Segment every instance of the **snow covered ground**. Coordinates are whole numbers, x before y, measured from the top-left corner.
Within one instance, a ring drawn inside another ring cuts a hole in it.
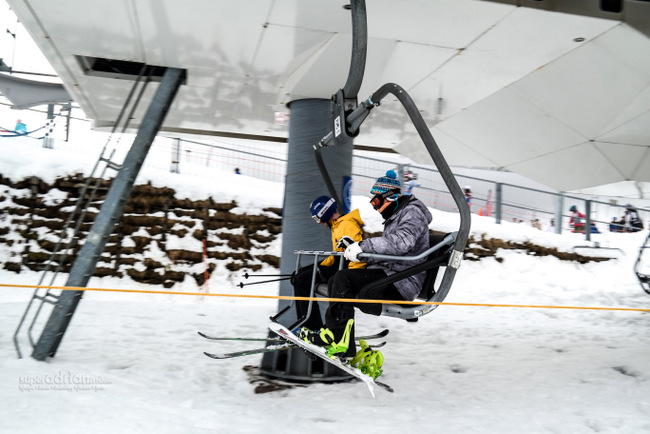
[[[171,433],[216,432],[223,433],[440,432],[449,433],[650,433],[650,312],[635,311],[443,305],[413,325],[393,318],[356,315],[359,334],[390,327],[383,352],[386,358],[382,380],[395,388],[393,395],[379,389],[374,400],[362,383],[317,384],[257,395],[243,366],[260,364],[261,356],[218,361],[205,357],[201,352],[244,349],[247,343],[205,341],[195,333],[199,330],[213,334],[265,336],[269,316],[276,312],[276,300],[201,296],[86,292],[56,357],[46,363],[17,358],[11,338],[32,293],[29,289],[0,287],[0,398],[2,405],[0,432],[13,433],[137,433],[144,432]],[[622,249],[616,260],[582,265],[505,249],[495,258],[463,262],[446,302],[454,303],[650,309],[650,296],[642,291],[632,270],[640,247],[648,233],[602,234],[595,238],[602,246]],[[281,206],[283,186],[262,184],[246,176],[224,189],[199,177],[183,177],[154,167],[144,170],[138,181],[172,187],[192,198],[231,197],[252,212],[256,207]],[[88,152],[86,157],[63,150],[36,150],[28,144],[0,157],[0,173],[15,180],[35,173],[45,179],[93,166],[98,153]],[[473,216],[472,235],[480,237],[532,242],[566,251],[587,244],[579,234],[554,235],[520,224],[495,225],[490,218]],[[236,288],[239,281],[224,275],[213,275],[210,281],[211,292],[242,294],[278,294],[275,284]],[[126,280],[92,279],[88,287],[160,290]],[[0,270],[0,284],[36,284],[40,275]],[[380,221],[364,197],[355,197],[353,205],[359,207],[370,231],[380,229]],[[454,215],[434,211],[433,229],[455,229]]]

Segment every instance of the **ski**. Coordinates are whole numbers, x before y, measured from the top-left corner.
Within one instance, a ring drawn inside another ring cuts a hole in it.
[[[198,334],[202,337],[209,340],[222,341],[235,341],[258,342],[286,342],[286,339],[276,338],[272,338],[242,337],[229,337],[211,336],[199,331]],[[389,331],[387,328],[377,333],[363,336],[359,336],[354,340],[368,340],[379,339],[384,337],[388,335]]]
[[[204,352],[205,355],[211,358],[216,359],[226,359],[244,356],[259,354],[275,351],[283,350],[295,347],[297,346],[293,344],[286,341],[285,342],[267,346],[265,347],[246,350],[238,351],[227,353],[214,353]]]
[[[216,353],[204,352],[205,355],[211,358],[216,359],[226,359],[239,357],[258,354],[289,349],[298,347],[298,346],[285,340],[280,340],[283,342],[278,344],[270,345],[266,347],[257,348],[226,353]],[[373,348],[379,348],[385,345],[387,342],[382,342],[371,347]],[[307,352],[307,356],[311,355],[311,353]]]
[[[344,371],[359,379],[365,383],[373,397],[375,396],[374,389],[375,385],[380,387],[389,392],[393,392],[393,388],[382,382],[375,381],[369,376],[363,373],[358,369],[344,363],[340,359],[330,357],[326,352],[325,348],[317,346],[302,340],[285,327],[280,324],[272,321],[269,325],[269,329],[280,336],[280,337],[313,354]]]

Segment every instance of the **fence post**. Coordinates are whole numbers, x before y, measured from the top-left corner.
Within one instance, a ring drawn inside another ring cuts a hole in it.
[[[173,139],[171,157],[171,167],[170,169],[171,173],[180,173],[180,167],[179,169],[180,159],[180,139],[178,138]]]
[[[497,224],[501,224],[502,214],[502,183],[496,183],[495,194],[495,220]]]
[[[555,233],[557,234],[561,234],[562,232],[562,211],[563,209],[564,195],[561,193],[557,195],[556,209],[555,218]]]
[[[591,201],[586,199],[585,204],[585,235],[586,235],[585,239],[590,242],[591,228]]]
[[[404,169],[405,165],[403,164],[397,164],[397,178],[402,184],[404,181]]]
[[[55,126],[54,105],[52,104],[48,104],[48,111],[47,115],[48,119],[46,126],[46,130],[45,134],[43,138],[42,147],[44,148],[53,149],[54,140],[53,135],[53,131]]]

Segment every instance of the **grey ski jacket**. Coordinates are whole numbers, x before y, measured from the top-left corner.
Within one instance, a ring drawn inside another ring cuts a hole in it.
[[[399,200],[400,204],[394,214],[384,222],[383,236],[364,239],[359,245],[364,253],[371,253],[401,256],[416,256],[429,248],[429,225],[432,220],[431,214],[423,202],[412,196],[402,196]],[[422,272],[415,275],[393,283],[405,300],[413,301],[420,291],[425,277],[426,272]],[[388,261],[384,259],[362,259],[368,263],[368,268],[381,268],[389,275],[413,266],[426,260],[426,257],[416,261]]]

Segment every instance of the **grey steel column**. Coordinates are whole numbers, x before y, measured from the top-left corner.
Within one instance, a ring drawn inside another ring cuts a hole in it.
[[[496,183],[495,194],[495,221],[497,224],[501,224],[502,218],[503,193],[502,195],[503,183]]]
[[[585,204],[585,239],[588,241],[592,240],[591,239],[591,201],[586,199]]]
[[[128,153],[120,170],[112,184],[99,213],[73,265],[65,286],[85,287],[94,271],[98,260],[117,221],[122,214],[123,208],[130,194],[133,185],[153,141],[184,78],[184,70],[168,68],[150,105],[131,148]],[[32,357],[41,361],[54,356],[70,321],[83,294],[83,291],[63,291],[34,349]]]
[[[558,194],[556,203],[555,224],[555,234],[562,234],[562,227],[563,223],[562,218],[564,203],[564,194]]]
[[[313,250],[328,250],[332,248],[330,231],[322,225],[316,224],[310,216],[309,207],[312,201],[320,195],[329,195],[320,173],[315,157],[313,146],[331,131],[332,125],[330,101],[323,99],[306,99],[290,102],[289,144],[282,225],[282,235],[283,239],[281,263],[281,274],[289,274],[295,270],[296,256],[293,252],[300,249]],[[276,377],[306,381],[348,378],[341,371],[324,367],[315,368],[311,362],[300,349],[268,353],[263,356],[261,368],[263,373]],[[351,175],[352,153],[352,139],[346,144],[340,144],[321,151],[326,166],[339,197],[343,197],[343,177]],[[280,296],[293,296],[293,289],[289,281],[283,281],[280,286]],[[279,319],[283,324],[287,325],[296,320],[295,308]],[[280,300],[279,309],[284,308],[290,301]],[[325,311],[326,305],[321,307],[321,313]]]

